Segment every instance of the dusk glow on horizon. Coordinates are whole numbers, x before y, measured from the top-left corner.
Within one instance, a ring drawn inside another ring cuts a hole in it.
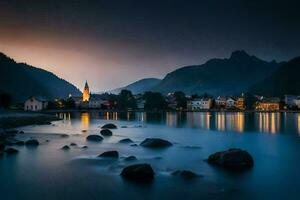
[[[300,28],[298,2],[294,1],[285,4],[278,1],[220,1],[193,1],[189,4],[184,1],[152,1],[147,3],[139,1],[39,1],[32,0],[26,1],[16,1],[0,2],[0,51],[6,54],[19,62],[25,62],[31,65],[45,69],[72,83],[82,90],[86,80],[88,80],[92,92],[105,91],[126,85],[139,79],[151,77],[162,78],[168,73],[177,68],[187,65],[201,64],[212,58],[220,58],[229,57],[232,51],[242,49],[265,60],[276,60],[281,61],[290,59],[300,54],[299,40]]]

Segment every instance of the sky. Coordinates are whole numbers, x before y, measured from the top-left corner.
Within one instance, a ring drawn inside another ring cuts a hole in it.
[[[274,60],[280,61],[287,60],[300,55],[300,2],[295,0],[278,1],[274,0],[165,0],[96,0],[42,0],[0,0],[0,51],[20,62],[24,62],[50,71],[65,79],[81,89],[88,80],[92,92],[104,91],[123,86],[142,78],[154,77],[161,78],[173,70],[183,66],[201,64],[212,58],[220,58],[229,57],[232,51],[244,49],[248,53],[269,61]]]

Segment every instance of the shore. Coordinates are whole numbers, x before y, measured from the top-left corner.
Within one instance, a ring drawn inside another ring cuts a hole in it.
[[[35,125],[48,124],[52,122],[52,121],[56,121],[60,119],[54,115],[41,113],[35,113],[18,111],[14,111],[0,110],[0,128],[5,129],[20,127],[20,126]]]

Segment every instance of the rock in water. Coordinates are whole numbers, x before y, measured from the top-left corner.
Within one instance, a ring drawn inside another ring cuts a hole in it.
[[[98,157],[115,158],[118,158],[119,157],[119,153],[116,151],[108,151],[106,152],[105,152],[99,155]]]
[[[151,182],[153,179],[155,174],[150,164],[135,164],[135,165],[131,165],[124,168],[121,173],[121,176],[127,179],[140,182]]]
[[[105,129],[117,129],[117,126],[115,124],[109,123],[104,125],[100,128]]]
[[[64,146],[60,149],[65,150],[70,150],[70,147],[67,145]]]
[[[27,140],[25,143],[26,146],[38,146],[39,144],[38,140],[34,139],[29,139],[31,140]]]
[[[148,138],[146,139],[142,142],[141,142],[140,146],[152,148],[163,148],[167,147],[172,146],[172,143],[166,140],[165,140],[158,138]]]
[[[129,156],[123,159],[126,161],[134,161],[138,159],[134,156]]]
[[[70,146],[77,146],[77,144],[75,143],[71,143]]]
[[[104,129],[100,131],[100,134],[103,136],[112,136],[112,131],[111,131],[108,129]]]
[[[90,135],[88,136],[87,136],[86,140],[90,141],[99,142],[103,140],[103,138],[101,136],[97,135]]]
[[[123,139],[122,139],[118,142],[121,143],[133,143],[133,141],[131,139],[127,138]]]
[[[19,152],[17,149],[12,148],[8,148],[4,151],[8,154],[15,154]]]
[[[26,143],[23,141],[18,141],[14,143],[19,146],[22,146]]]
[[[242,170],[249,169],[253,167],[254,163],[252,156],[246,151],[239,149],[230,149],[226,151],[217,152],[209,156],[208,160],[208,163],[225,168],[235,170]]]
[[[180,176],[185,179],[192,179],[197,177],[199,176],[195,173],[191,171],[187,170],[178,170],[172,173],[172,175],[176,176]]]

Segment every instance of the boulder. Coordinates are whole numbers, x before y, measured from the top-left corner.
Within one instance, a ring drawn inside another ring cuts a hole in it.
[[[65,150],[70,150],[70,147],[67,145],[64,146],[60,149]]]
[[[112,131],[111,131],[108,129],[104,129],[100,131],[100,134],[103,136],[112,136]]]
[[[167,147],[172,146],[172,143],[166,140],[165,140],[158,138],[149,138],[145,139],[142,143],[141,141],[140,146],[152,148],[163,148]]]
[[[19,134],[24,134],[24,131],[19,131]]]
[[[104,125],[100,128],[105,129],[117,129],[117,126],[115,124],[109,123]]]
[[[17,149],[12,148],[9,148],[5,149],[5,152],[8,154],[15,154],[19,152]]]
[[[178,170],[174,172],[173,171],[172,175],[177,176],[179,176],[185,179],[192,179],[197,177],[199,176],[195,173],[191,171],[187,170]]]
[[[120,175],[124,178],[129,180],[141,182],[151,182],[154,178],[154,174],[155,174],[150,164],[135,164],[126,167],[123,169]]]
[[[134,161],[138,159],[134,156],[127,156],[129,157],[125,157],[124,160],[127,161]]]
[[[21,146],[25,145],[25,142],[23,141],[18,141],[14,143],[17,144],[15,145]]]
[[[215,153],[209,156],[208,160],[208,163],[218,166],[228,169],[237,170],[243,170],[252,168],[254,164],[254,161],[251,155],[246,151],[239,149],[229,149],[229,150],[218,152]]]
[[[116,151],[108,151],[106,152],[105,152],[99,155],[98,157],[113,158],[118,158],[119,157],[119,153]]]
[[[127,138],[123,139],[122,139],[118,142],[121,143],[133,143],[133,141],[131,139]]]
[[[29,139],[31,140],[27,140],[25,143],[26,146],[38,146],[39,145],[39,141],[35,139]]]
[[[71,143],[70,146],[77,146],[77,144],[75,143]]]
[[[90,141],[99,142],[103,140],[103,138],[101,136],[97,135],[90,135],[88,136],[87,136],[86,140]]]
[[[82,149],[87,149],[89,147],[87,146],[82,146]]]

